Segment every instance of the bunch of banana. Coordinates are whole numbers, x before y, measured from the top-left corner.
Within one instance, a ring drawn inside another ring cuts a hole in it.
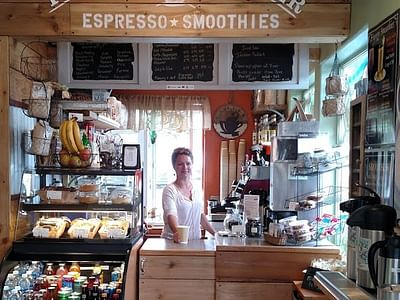
[[[61,123],[59,130],[59,134],[63,147],[71,154],[77,154],[84,149],[84,145],[83,145],[80,133],[79,125],[78,124],[76,118],[72,118],[71,120],[66,120]]]

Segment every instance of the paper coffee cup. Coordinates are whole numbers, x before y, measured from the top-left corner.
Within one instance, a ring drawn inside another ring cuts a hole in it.
[[[180,243],[188,243],[189,229],[191,227],[183,225],[179,225],[178,227],[177,225],[177,229],[180,240]]]

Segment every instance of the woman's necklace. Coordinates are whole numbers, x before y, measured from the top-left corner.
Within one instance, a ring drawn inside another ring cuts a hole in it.
[[[177,187],[181,194],[182,194],[187,198],[191,200],[192,200],[192,193],[193,185],[191,183],[187,184],[180,184],[176,182],[175,181],[175,186]]]

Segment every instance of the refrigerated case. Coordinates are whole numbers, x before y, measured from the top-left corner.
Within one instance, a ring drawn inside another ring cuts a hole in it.
[[[34,260],[43,265],[50,263],[57,267],[61,263],[67,266],[77,261],[81,266],[82,274],[87,279],[91,276],[97,276],[99,291],[121,289],[117,299],[124,299],[127,286],[126,281],[129,272],[136,274],[136,262],[132,251],[142,239],[143,231],[142,170],[107,169],[93,168],[72,169],[52,168],[38,168],[34,170],[26,170],[22,178],[21,187],[21,193],[14,240],[11,248],[1,264],[0,277],[1,292],[3,293],[5,283],[10,271],[23,270],[31,265]],[[63,278],[49,278],[54,281],[61,281],[60,285],[64,285]],[[96,191],[91,194],[85,191],[89,186]],[[94,272],[100,268],[102,277]],[[114,271],[119,273],[118,280],[114,275]],[[131,299],[135,295],[130,295],[127,299]]]

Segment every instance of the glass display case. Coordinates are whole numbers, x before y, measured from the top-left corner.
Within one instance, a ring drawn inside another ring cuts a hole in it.
[[[123,299],[125,283],[126,267],[129,263],[130,251],[135,244],[143,235],[142,170],[87,168],[80,169],[39,167],[34,170],[25,170],[21,182],[21,192],[13,245],[1,266],[0,279],[2,291],[22,294],[27,299],[49,299],[38,292],[45,289],[42,293],[52,293],[51,284],[56,288],[56,294],[72,286],[72,293],[81,293],[77,299],[84,299],[83,293],[108,293],[107,299]],[[73,263],[81,264],[80,272],[70,274]],[[30,285],[28,289],[20,286],[26,277],[30,278]],[[64,272],[57,272],[62,263],[65,267]],[[50,264],[53,268],[52,273],[44,267]],[[37,277],[31,275],[36,266]],[[82,285],[86,286],[86,290],[82,292]],[[74,288],[75,281],[80,287]]]

